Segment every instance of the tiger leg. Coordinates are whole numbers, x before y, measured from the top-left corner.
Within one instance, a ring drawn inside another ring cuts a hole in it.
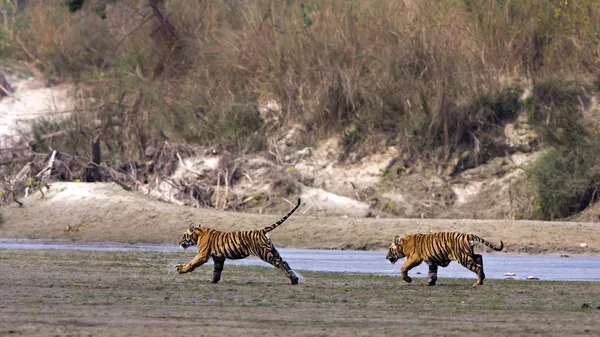
[[[196,268],[202,265],[208,261],[209,260],[209,256],[204,254],[198,254],[188,263],[184,264],[180,264],[176,265],[176,270],[181,274],[187,273],[192,271]]]
[[[285,274],[290,280],[292,285],[298,284],[299,278],[295,273],[290,267],[287,262],[283,260],[279,253],[271,243],[270,247],[264,247],[264,253],[260,254],[260,258],[264,261],[272,265],[277,268]]]
[[[225,257],[219,257],[213,256],[214,267],[212,283],[216,283],[215,284],[219,282],[221,278],[221,274],[223,270],[224,264],[224,263],[226,259]]]
[[[478,285],[482,285],[485,278],[485,275],[483,265],[483,259],[481,254],[474,254],[473,257],[475,262],[480,268],[480,274],[478,274]]]
[[[478,254],[472,255],[466,255],[460,259],[459,263],[476,274],[477,276],[477,282],[473,286],[483,285],[483,280],[485,276],[483,272],[483,264],[482,266],[483,261],[482,256]],[[477,263],[478,260],[481,264]]]
[[[437,277],[438,265],[434,263],[429,261],[425,261],[427,264],[429,268],[428,277],[428,281],[426,285],[429,286],[435,286],[436,280],[437,282]]]
[[[405,261],[402,265],[400,271],[402,279],[407,282],[411,284],[412,280],[408,275],[408,271],[413,268],[419,265],[422,261],[421,259],[410,257],[405,260]]]

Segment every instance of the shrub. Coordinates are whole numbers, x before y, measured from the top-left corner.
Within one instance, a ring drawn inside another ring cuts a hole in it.
[[[584,145],[574,148],[563,146],[551,149],[544,153],[536,162],[529,174],[537,187],[537,193],[534,216],[538,218],[551,220],[570,216],[579,212],[598,199],[598,189],[600,185],[600,164],[595,155],[600,149],[600,141],[596,138],[592,144]]]
[[[539,82],[533,87],[531,99],[529,105],[529,120],[539,133],[543,142],[551,147],[538,159],[529,173],[530,178],[537,188],[537,198],[535,202],[535,216],[544,219],[564,218],[582,210],[597,199],[597,191],[600,184],[600,162],[596,155],[600,149],[600,138],[595,127],[582,123],[583,112],[590,100],[587,91],[588,86],[580,82],[551,78]]]

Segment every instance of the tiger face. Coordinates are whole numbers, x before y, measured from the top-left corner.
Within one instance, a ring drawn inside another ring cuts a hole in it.
[[[197,244],[197,235],[195,231],[200,225],[197,226],[192,223],[191,223],[189,228],[184,232],[179,242],[180,247],[184,249],[184,250],[188,248]]]
[[[405,257],[402,247],[400,244],[401,242],[401,238],[397,235],[388,250],[388,252],[386,258],[390,263],[394,264],[401,258]]]

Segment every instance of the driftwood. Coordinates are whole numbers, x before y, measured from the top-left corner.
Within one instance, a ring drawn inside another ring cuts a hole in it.
[[[9,82],[7,81],[4,73],[0,72],[0,97],[6,96],[10,96],[12,94],[13,90]]]
[[[8,153],[14,158],[5,160],[6,166],[0,166],[1,170],[5,172],[20,170],[13,178],[8,179],[8,175],[3,176],[0,172],[0,188],[4,179],[4,191],[0,199],[24,205],[18,198],[23,195],[28,196],[36,184],[42,198],[44,198],[44,186],[49,189],[48,181],[55,179],[62,181],[71,181],[79,179],[83,182],[99,181],[113,182],[128,191],[137,190],[162,200],[180,205],[189,205],[195,207],[213,207],[217,209],[235,208],[254,200],[245,197],[243,202],[236,197],[231,189],[232,184],[243,175],[242,170],[237,167],[238,163],[230,158],[225,161],[220,154],[218,169],[205,172],[190,167],[184,159],[198,155],[200,150],[190,146],[165,142],[146,152],[146,161],[140,162],[133,160],[120,163],[113,167],[102,162],[100,142],[101,134],[90,140],[89,154],[87,158],[62,153],[57,149],[48,154],[38,153],[30,150]],[[67,134],[65,130],[38,137],[37,142]],[[203,154],[209,158],[216,154],[207,149]],[[24,161],[28,162],[25,166],[16,168],[15,164]],[[185,170],[184,175],[173,175],[178,169]],[[256,198],[262,197],[257,193]]]

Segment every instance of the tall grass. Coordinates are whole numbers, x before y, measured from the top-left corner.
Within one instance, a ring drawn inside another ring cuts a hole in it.
[[[292,122],[306,125],[305,141],[310,141],[342,132],[354,132],[346,143],[351,150],[355,143],[378,139],[423,153],[440,153],[447,158],[452,152],[475,146],[499,125],[515,116],[494,102],[511,91],[512,78],[537,78],[553,74],[585,74],[597,71],[599,63],[600,2],[591,0],[569,1],[550,0],[528,1],[506,0],[418,0],[214,1],[165,0],[161,2],[124,0],[107,3],[100,16],[95,1],[90,0],[74,14],[60,1],[28,2],[19,15],[18,35],[24,43],[22,57],[35,62],[48,76],[72,76],[82,83],[99,83],[95,96],[97,109],[85,108],[91,118],[82,119],[77,127],[97,128],[92,122],[101,120],[101,131],[130,144],[111,147],[128,155],[141,155],[144,147],[160,139],[167,139],[226,146],[242,151],[260,150],[266,146],[266,138]],[[265,97],[275,97],[283,109],[277,125],[266,125],[258,116],[258,103]]]

